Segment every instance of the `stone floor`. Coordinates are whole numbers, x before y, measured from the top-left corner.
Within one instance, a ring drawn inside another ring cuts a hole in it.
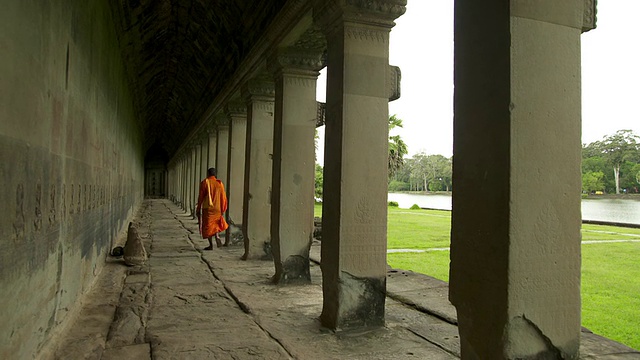
[[[423,275],[403,271],[389,270],[387,283],[386,326],[382,329],[334,332],[321,328],[318,319],[322,306],[321,272],[319,266],[319,246],[312,246],[312,284],[304,286],[274,286],[269,281],[273,273],[273,263],[268,261],[240,261],[243,249],[234,246],[207,251],[201,250],[208,244],[197,235],[197,223],[167,200],[146,200],[136,220],[136,225],[150,256],[147,266],[127,267],[118,259],[109,259],[93,290],[84,298],[82,311],[76,320],[58,340],[47,358],[70,359],[308,359],[459,359],[459,342],[455,310],[447,298],[447,283]],[[583,359],[640,359],[639,352],[583,330],[581,353]]]

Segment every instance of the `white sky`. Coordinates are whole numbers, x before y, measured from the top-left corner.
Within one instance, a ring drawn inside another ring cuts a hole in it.
[[[406,13],[398,19],[391,32],[390,49],[390,64],[400,66],[402,73],[401,98],[389,104],[389,115],[396,114],[403,120],[404,127],[392,133],[400,135],[408,146],[409,156],[422,151],[428,154],[452,155],[453,133],[453,0],[409,0]],[[582,143],[592,142],[621,129],[630,129],[640,135],[640,36],[635,17],[640,13],[640,0],[600,0],[598,4],[597,28],[582,35],[582,111]],[[317,101],[325,101],[325,73],[324,69],[318,81]],[[323,165],[323,128],[321,128],[317,162]]]

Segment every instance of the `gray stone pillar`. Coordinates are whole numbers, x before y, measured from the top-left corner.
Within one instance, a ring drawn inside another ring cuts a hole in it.
[[[179,204],[179,194],[180,172],[180,165],[179,161],[175,161],[173,166],[172,187],[173,196],[173,200],[176,205]]]
[[[183,182],[183,164],[182,157],[183,156],[179,155],[179,159],[177,167],[178,167],[178,185],[177,192],[178,204],[181,208],[182,206],[183,198],[182,194]]]
[[[208,130],[209,139],[208,156],[208,168],[212,167],[216,168],[217,166],[216,159],[217,161],[217,128],[215,125],[211,125]]]
[[[186,157],[185,153],[180,156],[182,157],[181,162],[181,207],[185,212],[186,210],[186,198],[188,179],[187,164]]]
[[[580,36],[582,25],[583,0],[551,1],[455,1],[454,183],[451,257],[450,300],[457,307],[462,359],[578,359],[580,334],[580,277],[581,103]]]
[[[228,221],[230,225],[241,226],[243,214],[244,172],[245,166],[246,137],[247,117],[246,103],[241,102],[233,102],[228,104],[225,109],[230,126],[228,168],[228,180],[226,186],[229,206],[228,211]],[[241,227],[237,229],[241,232]]]
[[[252,259],[271,258],[270,228],[271,187],[273,139],[274,85],[271,80],[262,78],[250,81],[243,89],[243,96],[246,100],[248,116],[245,167],[245,179],[243,225],[245,252],[242,259]]]
[[[316,89],[316,81],[322,66],[322,52],[297,48],[291,48],[278,53],[270,62],[270,67],[274,73],[276,93],[275,102],[273,160],[272,176],[271,241],[275,267],[274,283],[310,282],[309,254],[313,233],[315,170],[315,144],[314,140],[317,114]]]
[[[192,147],[192,161],[191,180],[190,205],[191,203],[190,209],[192,217],[195,219],[196,217],[195,211],[199,188],[198,185],[199,181],[198,176],[200,164],[199,161],[199,145],[194,140]]]
[[[189,146],[186,151],[187,163],[187,191],[185,194],[185,211],[189,214],[191,214],[191,195],[193,192],[193,186],[190,184],[193,180],[193,150]]]
[[[228,121],[225,116],[222,115],[216,119],[217,123],[217,142],[216,159],[217,169],[217,178],[221,180],[226,190],[228,179],[228,158],[229,136],[229,128]]]
[[[394,19],[404,13],[406,1],[388,0],[349,2],[330,0],[316,0],[314,4],[314,19],[327,36],[327,91],[324,169],[322,261],[323,281],[323,306],[321,321],[324,326],[335,329],[363,326],[384,326],[386,288],[388,125],[389,34]]]
[[[200,140],[201,145],[200,146],[200,172],[199,176],[200,180],[201,180],[207,177],[208,161],[208,150],[209,152],[208,145],[209,139],[208,134],[205,133],[201,135]]]
[[[189,155],[186,149],[185,151],[183,163],[184,170],[183,177],[184,181],[183,186],[183,203],[182,207],[185,212],[187,211],[188,207],[188,187],[190,176],[189,178],[189,173],[188,169],[189,161],[188,163]]]

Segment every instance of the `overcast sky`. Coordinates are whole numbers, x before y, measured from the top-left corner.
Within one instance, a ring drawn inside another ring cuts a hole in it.
[[[389,104],[389,115],[396,114],[403,120],[404,128],[393,132],[400,135],[408,146],[410,156],[419,152],[451,156],[453,139],[453,0],[409,0],[406,13],[398,19],[391,33],[390,48],[390,64],[400,66],[402,73],[401,98]],[[640,136],[640,32],[635,19],[640,12],[640,0],[603,0],[598,2],[598,16],[596,29],[582,35],[582,121],[582,143],[592,142],[621,129],[630,129]],[[318,82],[318,101],[324,101],[325,82],[324,71]],[[323,163],[323,145],[321,140],[319,146],[318,162]]]

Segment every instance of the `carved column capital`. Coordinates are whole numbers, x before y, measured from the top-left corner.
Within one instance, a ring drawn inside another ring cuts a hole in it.
[[[389,28],[392,28],[395,24],[394,20],[406,12],[407,0],[314,0],[313,4],[314,10],[314,22],[320,25],[325,32],[330,32],[338,22],[349,22],[366,24]]]
[[[239,101],[229,101],[225,106],[225,113],[228,118],[239,117],[246,117],[247,111],[247,107],[245,102]]]
[[[216,125],[216,127],[219,131],[219,129],[224,127],[228,127],[229,123],[229,120],[225,113],[219,113],[214,116],[214,122]]]
[[[300,36],[290,47],[278,49],[268,60],[268,64],[269,70],[273,72],[286,71],[295,71],[304,70],[318,73],[317,72],[326,66],[326,46],[327,48],[326,38],[319,27],[312,25],[305,31]]]
[[[273,101],[275,94],[275,85],[273,81],[269,76],[265,75],[260,75],[262,76],[247,81],[241,89],[242,97],[247,101],[259,100],[268,101]]]
[[[597,0],[584,0],[584,9],[583,20],[582,33],[595,29],[597,25],[596,23],[597,19]]]
[[[300,75],[318,76],[321,69],[326,66],[326,57],[323,50],[309,49],[291,47],[276,51],[268,61],[268,66],[269,70],[276,74],[284,72],[291,72],[300,73]]]

